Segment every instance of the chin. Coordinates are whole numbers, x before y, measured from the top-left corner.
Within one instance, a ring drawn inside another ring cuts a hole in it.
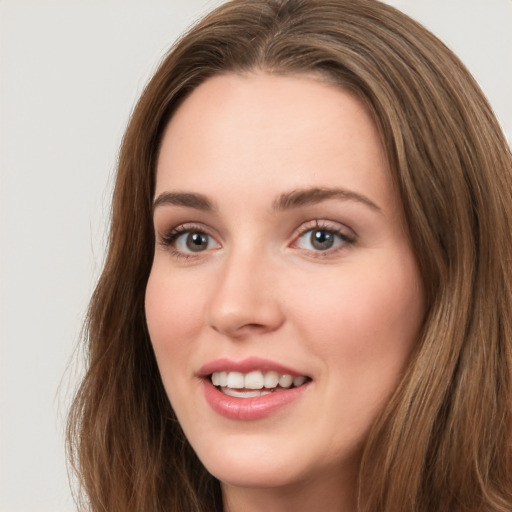
[[[218,443],[212,449],[212,445],[194,447],[206,469],[223,484],[243,488],[279,488],[301,486],[324,475],[329,474],[341,475],[345,466],[352,466],[353,456],[337,456],[335,464],[331,453],[324,453],[319,457],[310,456],[308,449],[314,448],[315,443],[305,443],[310,445],[305,447],[302,443],[293,442],[293,435],[288,439],[289,443],[284,439],[255,439],[253,435],[245,438],[238,436],[226,436],[222,442]],[[340,463],[340,459],[346,458],[346,464]]]
[[[256,440],[250,436],[244,439],[234,439],[227,436],[222,442],[203,446],[193,446],[206,469],[221,482],[238,487],[277,487],[289,484],[296,480],[300,479],[304,476],[301,468],[307,467],[306,462],[297,457],[297,450],[283,449],[282,442],[280,451],[273,443],[265,443],[260,440]]]
[[[234,460],[227,459],[217,464],[210,464],[206,467],[209,472],[222,483],[235,487],[246,488],[276,488],[289,486],[297,483],[304,479],[304,476],[288,467],[281,462],[272,464],[250,461],[246,461],[242,459]]]

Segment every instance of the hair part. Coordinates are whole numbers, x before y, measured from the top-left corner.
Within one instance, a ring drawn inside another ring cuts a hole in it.
[[[359,484],[359,512],[427,512],[432,510],[505,512],[512,509],[511,418],[512,270],[512,156],[490,107],[473,78],[451,51],[420,25],[393,8],[373,0],[236,0],[227,2],[204,18],[175,44],[147,86],[133,114],[122,143],[113,200],[111,227],[106,264],[90,304],[84,336],[88,352],[88,371],[76,395],[68,425],[68,451],[92,511],[222,511],[220,484],[205,470],[185,438],[163,389],[146,326],[144,310],[145,289],[151,267],[154,242],[152,214],[156,161],[164,129],[183,100],[209,77],[225,73],[312,74],[356,95],[371,112],[380,133],[394,181],[402,201],[408,235],[422,275],[427,304],[426,319],[411,362],[397,390],[373,426],[362,457]]]

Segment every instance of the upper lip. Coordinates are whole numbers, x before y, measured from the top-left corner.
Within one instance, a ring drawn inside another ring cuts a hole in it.
[[[263,371],[274,371],[281,374],[287,374],[293,376],[307,376],[307,375],[297,370],[288,367],[279,363],[266,359],[254,357],[250,357],[238,361],[227,358],[220,358],[204,364],[198,371],[198,375],[202,377],[208,376],[215,372],[222,372],[220,371],[247,373],[258,370]]]

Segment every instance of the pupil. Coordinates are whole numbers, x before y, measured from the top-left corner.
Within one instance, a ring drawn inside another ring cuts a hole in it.
[[[334,242],[334,238],[333,234],[326,231],[318,230],[311,233],[311,242],[313,247],[319,250],[326,250],[332,247]]]
[[[204,250],[207,247],[208,243],[207,235],[203,233],[192,233],[187,237],[186,244],[188,249],[192,251],[197,252]]]

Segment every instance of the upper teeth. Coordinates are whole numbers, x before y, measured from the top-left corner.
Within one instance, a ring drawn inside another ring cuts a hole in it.
[[[280,374],[274,371],[263,372],[261,371],[254,371],[244,374],[240,372],[226,372],[215,372],[211,375],[211,379],[214,386],[226,387],[234,389],[252,389],[275,388],[279,385],[283,388],[289,388],[293,385],[297,387],[303,384],[307,380],[305,376],[298,376],[294,377],[288,374]]]

